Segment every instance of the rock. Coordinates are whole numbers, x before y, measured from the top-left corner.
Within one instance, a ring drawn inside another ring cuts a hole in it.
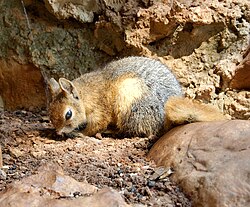
[[[2,151],[1,144],[0,146],[0,170],[3,166],[3,160]]]
[[[94,16],[94,12],[96,12],[99,10],[99,6],[96,0],[77,1],[73,1],[67,0],[69,1],[49,0],[45,0],[45,5],[47,9],[59,19],[63,19],[74,18],[79,21],[83,23],[89,22],[93,22]]]
[[[44,87],[44,82],[43,77],[39,69],[33,65],[29,64],[23,65],[16,62],[14,60],[10,61],[6,61],[2,59],[0,61],[1,68],[0,66],[0,92],[4,105],[3,103],[5,109],[10,110],[24,108],[41,108],[46,106],[46,99]]]
[[[4,180],[8,177],[7,176],[4,170],[0,169],[0,180]]]
[[[236,68],[234,77],[232,79],[231,84],[231,88],[238,89],[250,89],[250,44],[248,48],[246,51],[245,56],[244,54],[244,58],[242,61]]]
[[[9,150],[10,155],[16,158],[20,157],[24,155],[24,152],[19,149],[15,147],[10,147]]]
[[[48,204],[52,207],[76,207],[74,206],[83,207],[101,207],[105,206],[114,207],[120,206],[118,207],[129,207],[123,200],[119,193],[107,188],[108,189],[103,189],[98,192],[92,196],[73,200],[53,200]]]
[[[156,162],[158,166],[172,167],[174,172],[171,178],[180,185],[193,201],[194,206],[213,207],[235,206],[240,207],[250,206],[250,183],[249,179],[250,171],[250,121],[238,120],[233,120],[229,121],[211,122],[195,123],[186,125],[175,128],[159,139],[152,148],[149,153],[148,157]]]
[[[68,176],[64,175],[63,170],[57,165],[52,163],[41,167],[38,170],[39,173],[15,182],[7,187],[5,191],[0,193],[0,207],[4,207],[7,206],[12,207],[16,206],[23,207],[41,207],[45,206],[56,207],[66,207],[75,206],[84,207],[90,206],[94,207],[107,206],[119,206],[124,207],[128,206],[118,192],[111,189],[103,189],[97,192],[97,188],[87,183],[79,182]]]
[[[241,108],[237,100],[229,101],[229,105],[223,105],[224,99],[232,99],[226,94],[236,66],[242,59],[242,55],[249,43],[249,0],[241,0],[223,1],[211,0],[202,2],[181,0],[177,1],[113,0],[92,1],[88,0],[47,0],[41,1],[23,0],[24,5],[17,1],[4,1],[1,5],[5,10],[0,14],[1,40],[0,61],[0,107],[13,110],[18,108],[31,109],[36,106],[43,108],[46,104],[44,89],[44,84],[39,80],[34,80],[40,87],[35,87],[28,85],[32,79],[41,77],[41,71],[44,76],[57,79],[63,77],[73,79],[84,73],[95,69],[114,59],[132,55],[137,55],[151,57],[160,60],[171,68],[184,87],[184,92],[191,98],[200,98],[217,106],[218,102],[227,114],[234,115],[235,108]],[[237,113],[236,118],[247,118],[244,114]],[[8,72],[8,77],[1,72]],[[217,94],[223,92],[223,97]],[[25,72],[28,67],[29,75]]]

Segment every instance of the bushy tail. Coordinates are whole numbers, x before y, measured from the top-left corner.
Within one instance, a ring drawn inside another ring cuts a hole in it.
[[[165,124],[166,131],[174,126],[188,123],[197,122],[208,121],[212,121],[227,120],[228,118],[221,113],[218,109],[211,105],[199,103],[197,101],[182,97],[170,97],[165,105],[165,111],[166,115]]]

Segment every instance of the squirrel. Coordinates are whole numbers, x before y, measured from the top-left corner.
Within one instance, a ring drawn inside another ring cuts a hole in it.
[[[71,81],[61,77],[58,82],[53,77],[49,81],[49,87],[52,99],[49,105],[49,116],[52,123],[59,135],[71,133],[74,129],[80,129],[83,134],[87,136],[93,136],[99,133],[111,132],[117,135],[131,136],[158,136],[162,135],[174,126],[190,122],[221,120],[226,119],[224,115],[216,109],[209,105],[197,103],[190,99],[184,97],[182,89],[180,84],[172,72],[160,61],[144,57],[131,56],[110,62],[101,69],[84,74],[77,78]]]

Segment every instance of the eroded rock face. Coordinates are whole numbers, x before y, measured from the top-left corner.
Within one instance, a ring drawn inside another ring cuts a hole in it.
[[[17,206],[22,207],[42,207],[46,206],[55,207],[66,207],[75,206],[84,207],[89,206],[98,207],[105,206],[116,207],[114,206],[129,207],[122,198],[119,193],[113,190],[109,189],[103,189],[97,192],[97,188],[87,183],[78,182],[72,178],[68,176],[64,175],[62,169],[56,164],[49,164],[41,167],[38,171],[39,171],[37,175],[33,175],[22,180],[17,182],[12,183],[5,191],[0,193],[0,207],[4,207],[6,206],[13,207]]]
[[[10,61],[6,61],[2,59],[0,62],[0,96],[2,97],[4,104],[4,109],[13,110],[19,108],[26,108],[32,110],[37,108],[41,108],[46,106],[46,102],[45,85],[43,77],[39,69],[31,64],[19,64],[14,60]]]
[[[250,152],[250,121],[236,120],[230,121],[213,122],[195,123],[175,128],[158,140],[150,151],[148,157],[156,162],[156,165],[170,167],[174,170],[173,178],[184,190],[194,202],[194,206],[211,207],[220,207],[233,206],[242,207],[249,206],[250,188],[249,176],[250,172],[250,164],[249,160]]]
[[[243,59],[243,54],[249,44],[250,6],[248,0],[241,0],[223,1],[211,0],[203,1],[199,0],[157,1],[133,0],[96,0],[92,1],[70,0],[50,0],[38,1],[24,0],[24,9],[20,1],[0,1],[0,22],[1,36],[0,43],[1,47],[0,58],[5,60],[11,57],[18,62],[25,65],[29,64],[34,65],[49,77],[57,78],[62,77],[73,79],[86,72],[95,69],[113,59],[126,56],[137,55],[150,57],[158,59],[169,66],[175,74],[182,85],[187,97],[211,103],[217,106],[226,113],[236,118],[250,119],[249,107],[250,105],[249,92],[245,91],[245,96],[236,91],[230,89],[230,85],[238,66]],[[10,102],[9,97],[2,97],[5,103]],[[27,16],[23,13],[25,8]],[[240,74],[245,74],[245,70]]]
[[[93,39],[93,33],[89,26],[85,26],[77,22],[71,22],[61,21],[49,13],[42,1],[37,1],[23,0],[27,17],[25,14],[21,1],[12,1],[14,2],[4,1],[0,1],[0,25],[1,31],[0,48],[1,46],[0,55],[1,64],[0,67],[0,109],[4,102],[4,108],[12,110],[23,108],[29,110],[36,107],[40,108],[45,106],[46,96],[40,89],[44,90],[44,83],[41,79],[41,72],[47,76],[47,78],[53,77],[57,78],[62,76],[72,79],[87,71],[96,67],[105,61],[107,55],[96,51]]]
[[[61,1],[55,0],[44,0],[47,9],[59,19],[63,19],[74,18],[84,23],[89,22],[93,22],[94,16],[94,12],[97,12],[99,9],[98,1],[96,0],[84,0],[86,1],[80,0],[73,0],[75,1],[65,0]]]

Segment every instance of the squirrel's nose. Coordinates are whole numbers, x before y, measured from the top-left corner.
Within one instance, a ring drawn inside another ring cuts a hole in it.
[[[78,128],[80,131],[85,129],[87,126],[87,122],[84,122],[78,126]]]

